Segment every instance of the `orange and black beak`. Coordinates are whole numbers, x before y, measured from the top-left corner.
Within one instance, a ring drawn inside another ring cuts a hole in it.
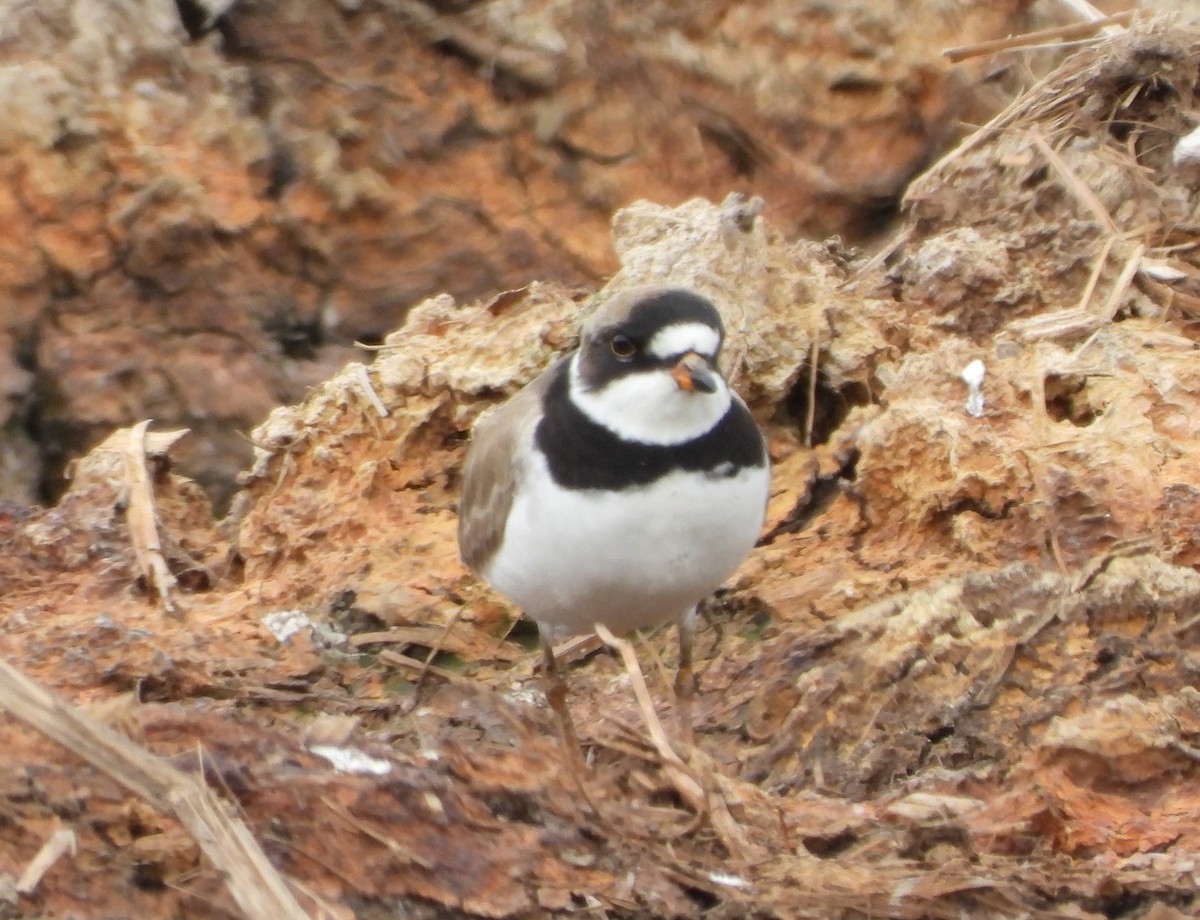
[[[688,352],[677,361],[671,371],[671,375],[680,389],[691,392],[714,393],[717,389],[717,373],[708,360],[695,352]]]

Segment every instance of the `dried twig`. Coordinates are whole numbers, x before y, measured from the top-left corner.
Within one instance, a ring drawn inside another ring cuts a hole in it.
[[[1060,41],[1086,38],[1108,26],[1127,26],[1132,19],[1134,11],[1127,11],[1095,20],[1058,26],[1012,36],[947,49],[942,52],[943,56],[954,64],[973,57],[1009,50],[1022,50],[1058,46],[1049,43]]]
[[[428,660],[424,661],[400,653],[390,649],[383,649],[377,654],[378,660],[404,670],[415,672],[420,678],[428,672],[449,682],[464,682],[464,677],[450,670],[431,665]]]
[[[58,827],[45,842],[31,861],[15,884],[15,888],[18,893],[28,895],[34,891],[47,871],[68,851],[73,855],[77,846],[77,838],[74,830],[68,827]]]
[[[207,787],[40,686],[7,663],[0,660],[0,707],[94,766],[157,809],[174,815],[225,879],[232,896],[249,920],[307,920],[308,915],[293,897],[285,881],[273,867],[244,823]]]
[[[132,549],[148,586],[158,597],[164,612],[175,617],[179,612],[171,593],[177,582],[166,561],[158,532],[152,485],[146,463],[146,430],[151,421],[145,420],[131,427],[123,455],[128,493],[126,517]]]
[[[598,650],[602,644],[597,636],[588,634],[569,638],[555,645],[553,651],[556,661],[565,666],[582,660]]]
[[[448,637],[461,616],[463,608],[461,606],[456,608],[432,646],[429,650],[424,660],[424,665],[418,675],[414,685],[413,694],[414,699],[419,698],[427,675],[433,667],[432,662],[441,652]]]

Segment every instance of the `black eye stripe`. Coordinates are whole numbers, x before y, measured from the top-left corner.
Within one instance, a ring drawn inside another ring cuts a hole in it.
[[[710,327],[717,335],[717,354],[720,350],[723,329],[720,314],[709,300],[683,289],[669,289],[644,296],[627,311],[608,317],[609,321],[592,322],[585,326],[579,350],[573,360],[580,383],[586,390],[597,390],[626,375],[669,367],[678,356],[663,358],[645,350],[656,334],[673,325],[692,323]],[[626,340],[634,346],[631,352]],[[716,353],[710,359],[715,363]]]

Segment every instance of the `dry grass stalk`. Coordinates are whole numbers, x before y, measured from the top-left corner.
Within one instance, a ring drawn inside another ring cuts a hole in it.
[[[902,204],[906,207],[925,196],[925,188],[937,186],[944,182],[951,165],[996,136],[1020,117],[1029,106],[1029,100],[1035,98],[1055,82],[1058,76],[1057,72],[1052,72],[1039,80],[1017,99],[979,128],[970,134],[956,147],[947,152],[922,175],[912,182],[904,194]]]
[[[1113,318],[1120,308],[1138,270],[1147,247],[1143,244],[1138,244],[1127,260],[1105,304],[1099,313],[1102,319],[1109,321]]]
[[[1081,307],[1076,307],[1012,321],[1008,326],[1011,331],[1027,341],[1052,340],[1077,337],[1090,334],[1100,327],[1101,321],[1096,315]]]
[[[805,422],[805,446],[811,448],[813,444],[813,434],[815,422],[815,414],[817,402],[817,388],[819,375],[820,338],[819,315],[818,321],[814,322],[813,339],[810,358],[808,388],[808,403]]]
[[[459,607],[453,613],[425,657],[423,666],[416,679],[413,692],[414,700],[419,698],[427,676],[433,669],[433,661],[441,652],[451,632],[461,616],[463,608]]]
[[[1093,217],[1109,234],[1116,235],[1119,231],[1117,224],[1094,192],[1074,172],[1039,132],[1034,132],[1032,136],[1034,144],[1042,154],[1068,191],[1091,213]]]
[[[380,417],[387,417],[390,413],[376,392],[371,382],[367,368],[361,364],[356,364],[353,370],[356,381],[366,400]]]
[[[707,811],[706,795],[703,788],[671,745],[667,735],[656,713],[633,646],[628,640],[616,637],[604,624],[594,624],[595,632],[604,643],[618,652],[629,677],[644,721],[653,744],[662,762],[664,771],[681,797],[698,811]]]
[[[1115,38],[1095,41],[1086,51],[1074,55],[958,146],[909,187],[905,204],[914,204],[937,196],[937,189],[955,182],[954,174],[966,157],[993,143],[1006,149],[1028,136],[1058,183],[1098,227],[1102,246],[1076,308],[1013,323],[1015,331],[1027,340],[1093,334],[1127,303],[1134,284],[1168,309],[1200,314],[1200,298],[1193,293],[1200,271],[1182,256],[1169,263],[1145,257],[1177,250],[1171,243],[1189,230],[1156,204],[1164,193],[1158,188],[1160,165],[1155,157],[1163,142],[1145,121],[1147,116],[1134,108],[1149,88],[1158,93],[1160,85],[1174,86],[1186,97],[1190,87],[1188,62],[1195,56],[1195,42],[1179,35],[1170,18],[1161,18]],[[1082,177],[1079,168],[1059,153],[1077,138],[1084,142],[1072,151],[1096,166],[1101,182],[1124,182],[1133,189],[1120,199],[1131,204],[1115,212]],[[1109,270],[1114,249],[1122,257],[1119,276],[1100,302],[1094,302]],[[1102,18],[1094,10],[1081,10],[1092,20]],[[1155,48],[1152,62],[1146,48]]]
[[[273,867],[246,826],[202,782],[182,772],[45,689],[8,664],[0,660],[0,708],[66,748],[159,810],[176,816],[225,880],[232,897],[249,920],[308,920],[308,915],[293,897],[285,881]]]
[[[1087,311],[1092,297],[1101,277],[1116,237],[1109,235],[1105,239],[1100,253],[1094,265],[1077,307],[1078,311]]]
[[[1145,244],[1138,244],[1126,261],[1121,273],[1101,308],[1095,312],[1088,308],[1113,245],[1118,238],[1110,234],[1106,239],[1077,307],[1039,315],[1016,321],[1010,324],[1011,330],[1028,341],[1068,338],[1092,334],[1106,322],[1111,321],[1120,307],[1139,270],[1144,266]]]
[[[1083,102],[1095,94],[1096,67],[1106,57],[1113,37],[1105,36],[1096,38],[1089,52],[1075,54],[1059,67],[1039,79],[1020,96],[940,158],[929,170],[911,184],[904,198],[906,204],[924,197],[925,189],[942,185],[953,164],[1013,126],[1054,126],[1056,130],[1066,127],[1084,107]]]

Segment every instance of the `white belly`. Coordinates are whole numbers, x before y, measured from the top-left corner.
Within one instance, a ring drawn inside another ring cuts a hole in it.
[[[679,618],[724,581],[751,551],[762,525],[769,480],[767,467],[744,469],[734,478],[708,478],[698,473],[673,473],[648,486],[620,493],[561,489],[550,477],[543,458],[538,454],[510,511],[502,543],[483,573],[490,583],[529,614],[552,639],[588,632],[597,621],[620,633]]]

